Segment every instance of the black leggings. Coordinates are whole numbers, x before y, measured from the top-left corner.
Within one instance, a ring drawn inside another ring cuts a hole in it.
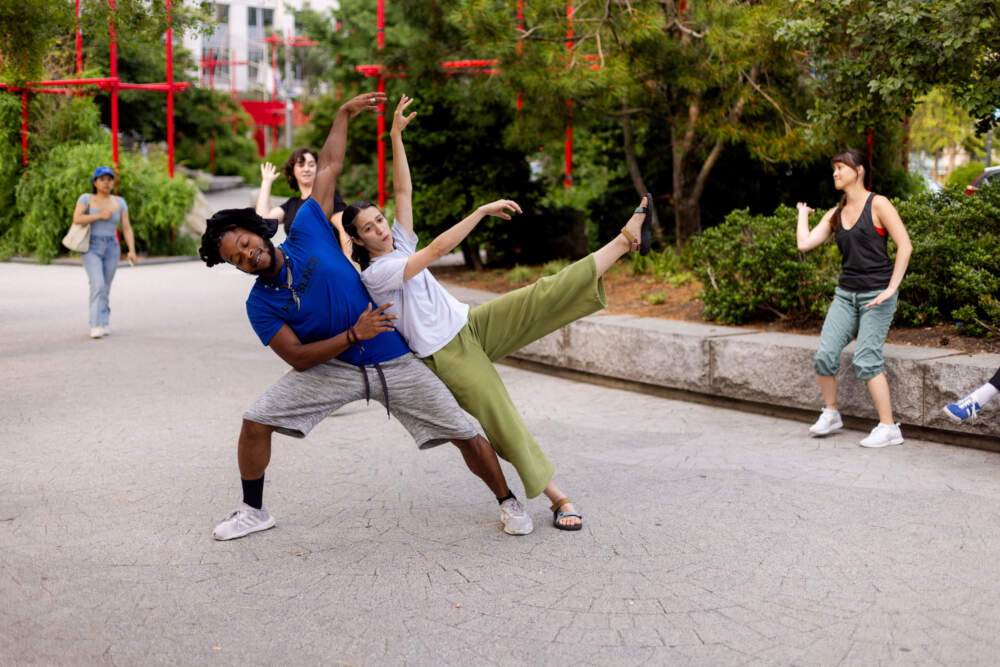
[[[996,389],[1000,390],[1000,367],[994,375],[988,382],[993,385]]]

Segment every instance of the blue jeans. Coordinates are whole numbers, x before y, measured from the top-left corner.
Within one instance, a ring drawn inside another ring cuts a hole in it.
[[[109,296],[111,284],[120,260],[120,246],[115,236],[91,236],[88,251],[82,254],[82,261],[88,276],[90,288],[89,293],[89,322],[91,327],[108,326],[110,313]]]
[[[896,309],[898,293],[880,304],[871,308],[866,307],[882,290],[866,292],[850,292],[837,287],[822,328],[819,345],[814,361],[814,370],[820,376],[835,376],[839,369],[841,352],[853,339],[857,339],[853,360],[856,376],[865,383],[883,371],[883,346]]]

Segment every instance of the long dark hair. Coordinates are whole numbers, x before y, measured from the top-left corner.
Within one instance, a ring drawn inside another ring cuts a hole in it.
[[[295,165],[303,163],[306,155],[312,155],[314,160],[318,163],[318,154],[314,149],[307,147],[303,147],[297,149],[291,153],[288,159],[281,169],[290,188],[296,191],[301,191],[300,187],[294,175],[294,169]]]
[[[367,249],[363,247],[361,239],[355,223],[355,219],[360,212],[364,210],[376,206],[372,203],[367,201],[358,201],[353,203],[344,210],[342,214],[341,223],[344,230],[352,240],[352,259],[360,265],[362,270],[366,269],[372,259]]]
[[[865,163],[866,157],[862,151],[854,148],[850,148],[835,155],[831,160],[831,166],[841,163],[856,170],[860,167],[863,169],[862,178],[863,185],[868,189],[871,181],[869,171]],[[841,217],[842,211],[847,201],[846,192],[842,197],[832,218],[830,223],[833,231],[837,231],[841,223]]]

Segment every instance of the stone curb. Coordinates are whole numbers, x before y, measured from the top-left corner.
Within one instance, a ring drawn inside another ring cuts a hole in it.
[[[169,256],[163,257],[141,258],[137,263],[136,267],[184,262],[200,260],[199,256],[189,255],[181,256]],[[82,267],[82,261],[78,258],[54,258],[48,263],[52,265],[71,266]],[[37,259],[30,257],[12,257],[7,260],[13,263],[32,264],[39,264]],[[117,268],[131,268],[127,261],[120,261]]]
[[[823,401],[812,370],[818,336],[770,333],[750,329],[626,315],[594,315],[580,319],[510,356],[532,363],[660,387],[785,408],[819,411]],[[1000,354],[974,354],[930,348],[886,344],[884,349],[885,371],[891,389],[895,417],[902,425],[972,436],[1000,437],[1000,410],[986,411],[971,424],[956,424],[943,413],[943,406],[989,380],[1000,364]],[[871,421],[877,417],[865,384],[855,377],[852,366],[853,342],[841,357],[839,401],[842,414]],[[448,284],[447,288],[460,300],[475,306],[495,298],[497,294]]]

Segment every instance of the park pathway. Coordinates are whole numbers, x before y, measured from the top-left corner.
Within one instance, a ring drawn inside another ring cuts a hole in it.
[[[234,448],[242,411],[286,366],[255,339],[242,306],[250,280],[233,269],[186,262],[121,269],[112,294],[114,335],[97,341],[87,338],[86,278],[81,267],[0,264],[0,665],[271,664],[329,665],[996,664],[1000,644],[1000,455],[909,439],[905,446],[872,451],[856,447],[862,433],[848,431],[823,440],[809,439],[804,424],[567,381],[505,366],[499,372],[558,471],[557,479],[586,515],[583,532],[556,531],[542,498],[528,502],[537,530],[519,539],[501,534],[496,503],[450,445],[421,453],[380,406],[356,403],[321,423],[305,441],[277,436],[264,498],[279,523],[275,529],[223,544],[210,539],[211,528],[240,500]],[[513,487],[521,491],[512,468],[504,466]]]

